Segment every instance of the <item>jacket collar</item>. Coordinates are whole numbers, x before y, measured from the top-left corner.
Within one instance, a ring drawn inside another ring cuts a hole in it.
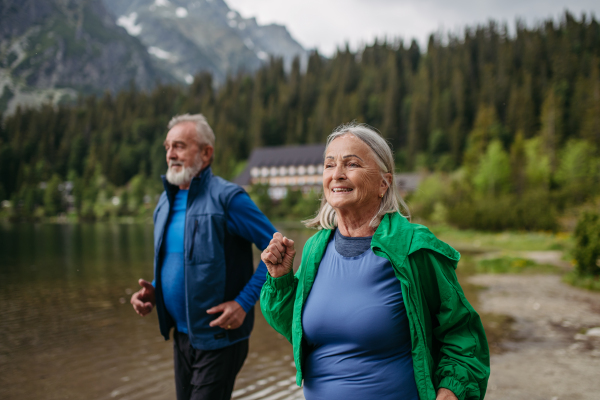
[[[188,196],[188,205],[190,200],[194,198],[198,195],[202,188],[206,186],[212,177],[212,171],[210,165],[208,167],[202,170],[199,175],[193,178],[190,184]],[[175,196],[179,190],[179,187],[168,182],[165,175],[161,175],[161,177],[166,194],[170,204],[173,204]]]
[[[384,216],[371,241],[371,247],[375,253],[385,253],[392,263],[398,266],[402,264],[409,253],[414,229],[412,224],[404,217],[398,213],[389,213]],[[319,264],[325,252],[328,243],[334,231],[325,229],[318,232],[313,245],[310,249],[307,260],[311,265],[310,269],[315,274]]]
[[[382,219],[379,226],[376,231],[371,242],[371,248],[375,251],[381,251],[388,255],[395,265],[401,265],[409,253],[414,229],[411,223],[403,216],[396,212],[386,214]]]

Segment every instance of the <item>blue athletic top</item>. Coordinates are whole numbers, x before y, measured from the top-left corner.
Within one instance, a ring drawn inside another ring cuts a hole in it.
[[[174,320],[178,331],[187,333],[187,319],[185,311],[184,261],[184,240],[185,218],[188,194],[189,190],[179,190],[176,195],[170,213],[164,238],[164,254],[161,272],[163,295],[166,307],[169,313]]]
[[[178,331],[184,333],[188,333],[185,308],[184,243],[185,217],[188,197],[188,190],[178,190],[171,208],[163,243],[164,256],[161,270],[162,288],[166,309],[174,320]],[[227,228],[231,233],[240,236],[253,243],[261,250],[267,247],[275,229],[246,193],[241,193],[234,196],[230,202],[227,215]],[[247,313],[254,305],[258,298],[267,273],[266,265],[261,261],[253,276],[235,299]]]
[[[309,346],[304,369],[304,395],[307,400],[397,399],[408,400],[419,400],[413,372],[409,326],[403,301],[401,286],[389,261],[374,254],[370,247],[370,238],[355,239],[343,237],[338,230],[328,246],[319,267],[313,286],[304,306],[302,317],[304,336]],[[347,258],[338,251],[347,254],[348,248],[356,254],[358,248],[363,248],[362,253]]]

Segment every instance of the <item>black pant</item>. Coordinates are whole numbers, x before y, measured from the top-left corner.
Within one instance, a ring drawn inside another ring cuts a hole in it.
[[[174,358],[176,391],[178,400],[229,400],[233,390],[235,379],[243,364],[248,353],[248,339],[244,340],[222,349],[214,350],[197,350],[191,346],[188,335],[174,331]]]

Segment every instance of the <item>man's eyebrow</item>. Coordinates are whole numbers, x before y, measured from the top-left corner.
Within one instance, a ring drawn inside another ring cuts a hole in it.
[[[174,141],[172,141],[171,144],[179,144],[186,145],[186,143],[182,141],[176,140]],[[164,146],[166,147],[169,143],[166,139],[163,143],[163,147]]]

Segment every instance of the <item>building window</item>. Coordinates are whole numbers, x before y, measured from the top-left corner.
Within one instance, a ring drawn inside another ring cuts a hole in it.
[[[323,172],[323,165],[318,165],[317,168],[317,172],[318,174],[322,174]]]
[[[288,174],[292,176],[296,174],[296,167],[294,166],[290,166],[288,169]]]
[[[273,166],[273,167],[270,168],[270,175],[273,176],[277,176],[278,174],[278,168]]]
[[[260,171],[261,172],[261,176],[264,177],[268,177],[269,175],[269,169],[266,167],[262,167]]]
[[[279,169],[279,174],[280,176],[284,176],[287,175],[287,168],[284,166],[280,166]]]
[[[299,166],[298,169],[298,174],[301,175],[305,175],[306,173],[306,167],[304,166]]]
[[[259,177],[260,173],[260,172],[259,168],[255,167],[253,167],[250,171],[251,176],[252,178],[256,178]]]
[[[309,175],[314,175],[317,169],[316,170],[316,166],[312,165],[310,165],[309,167],[308,165],[307,171]]]

